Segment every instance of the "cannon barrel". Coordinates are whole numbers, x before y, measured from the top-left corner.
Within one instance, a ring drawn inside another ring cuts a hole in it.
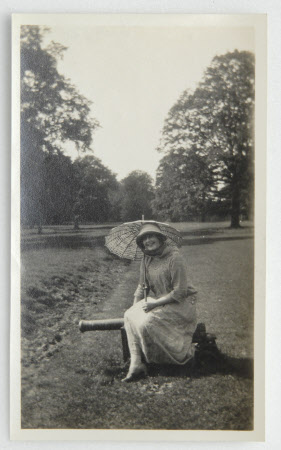
[[[119,318],[115,319],[111,319],[89,320],[81,320],[79,323],[79,328],[81,332],[99,330],[120,330],[124,325],[124,319],[122,318]]]

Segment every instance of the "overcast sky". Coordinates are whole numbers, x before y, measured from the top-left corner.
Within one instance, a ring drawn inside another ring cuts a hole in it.
[[[59,62],[58,69],[75,84],[81,94],[93,102],[92,114],[103,126],[96,131],[93,144],[94,154],[121,179],[134,169],[147,171],[154,179],[160,156],[156,151],[165,117],[184,89],[193,89],[201,79],[204,71],[215,55],[223,54],[234,49],[254,51],[254,33],[252,27],[200,27],[195,28],[185,27],[161,27],[80,26],[51,25],[51,32],[46,35],[46,43],[53,40],[68,47],[63,60]],[[73,156],[78,154],[69,150],[69,154]]]

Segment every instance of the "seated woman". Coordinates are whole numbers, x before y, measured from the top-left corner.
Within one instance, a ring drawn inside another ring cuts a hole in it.
[[[196,327],[196,291],[189,284],[185,261],[176,247],[167,244],[165,236],[155,224],[144,224],[136,240],[137,244],[142,250],[144,254],[140,272],[140,282],[134,295],[134,305],[125,312],[124,321],[131,358],[128,374],[122,381],[129,382],[147,374],[145,363],[172,364],[184,365],[193,355],[192,337]],[[143,286],[145,281],[149,295],[145,302]]]

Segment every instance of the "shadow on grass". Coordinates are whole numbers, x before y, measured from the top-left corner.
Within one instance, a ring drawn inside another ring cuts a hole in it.
[[[215,356],[202,358],[198,361],[193,359],[184,366],[157,366],[157,365],[149,367],[149,375],[152,376],[187,377],[192,378],[206,377],[214,374],[231,375],[242,378],[246,378],[250,379],[253,378],[253,361],[249,358],[234,358],[220,353]]]
[[[215,237],[207,238],[202,237],[197,239],[183,239],[182,244],[182,246],[203,245],[206,244],[212,244],[219,241],[229,241],[240,240],[253,239],[253,236],[223,236],[219,237]]]
[[[236,231],[241,231],[245,230],[249,231],[249,230],[253,231],[254,227],[251,225],[244,225],[237,228],[226,227],[208,228],[201,228],[197,230],[183,231],[181,231],[181,235],[184,236],[197,236],[201,237],[206,236],[211,236],[220,233],[231,231],[235,232]]]
[[[219,233],[221,234],[225,232],[233,231],[233,232],[247,230],[248,232],[253,231],[254,231],[254,227],[252,226],[242,226],[238,228],[225,227],[219,228],[200,228],[199,230],[181,231],[181,236],[196,236],[200,237],[209,236],[213,236]]]
[[[94,237],[84,236],[79,234],[77,235],[71,235],[69,236],[65,235],[45,236],[41,236],[35,239],[27,239],[23,238],[21,241],[21,251],[32,250],[39,250],[49,248],[63,248],[76,249],[86,247],[94,247],[100,245],[104,245],[104,236]]]
[[[148,364],[148,376],[153,377],[163,376],[166,377],[201,378],[216,374],[226,375],[230,375],[242,378],[253,379],[253,360],[249,358],[234,358],[219,352],[214,358],[214,356],[210,357],[206,356],[196,361],[193,357],[185,366],[173,365],[166,365]],[[125,367],[116,366],[114,367],[109,367],[104,370],[104,375],[119,378],[123,377],[126,373],[129,365],[128,362]]]

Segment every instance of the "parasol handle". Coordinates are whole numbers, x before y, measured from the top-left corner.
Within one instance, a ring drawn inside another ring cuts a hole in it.
[[[143,289],[145,302],[147,302],[147,287],[145,283],[143,283]]]
[[[147,291],[146,276],[146,270],[145,259],[143,259],[143,266],[144,276],[143,289],[145,302],[147,302]]]

